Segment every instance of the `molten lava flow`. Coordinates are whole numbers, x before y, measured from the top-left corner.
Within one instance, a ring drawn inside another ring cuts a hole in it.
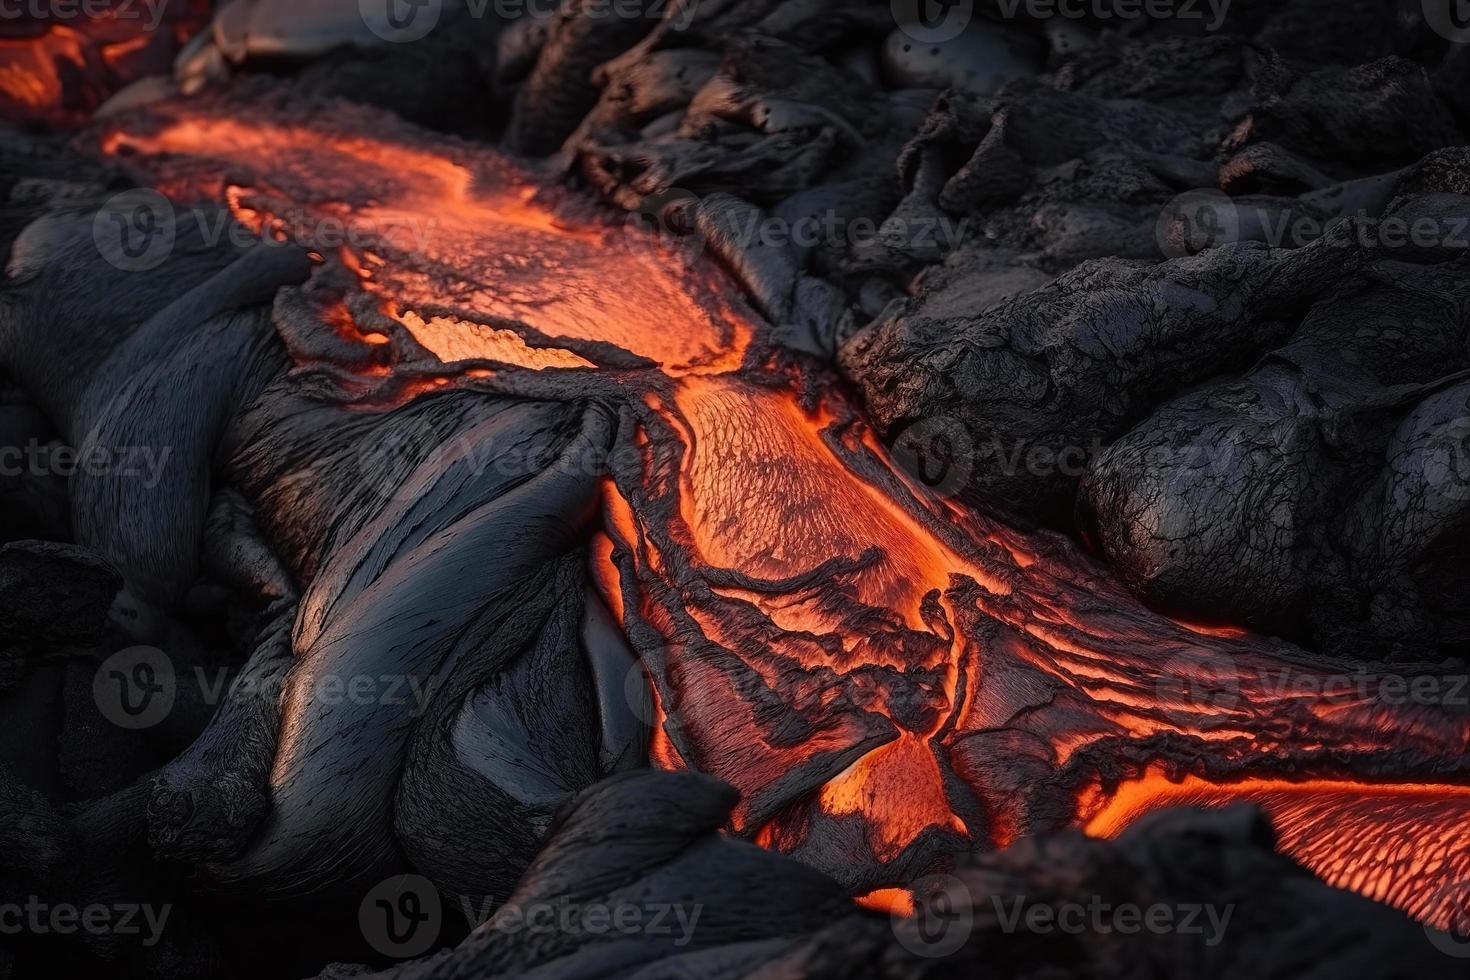
[[[85,16],[74,4],[68,17],[60,4],[53,7],[53,19],[16,18],[14,11],[0,23],[0,119],[61,125],[81,123],[112,93],[134,79],[169,73],[176,50],[209,20],[209,4],[203,0],[186,0],[153,8],[128,0],[87,4]]]
[[[1349,781],[1247,779],[1216,784],[1191,775],[1175,781],[1154,769],[1138,779],[1124,784],[1086,823],[1084,829],[1094,836],[1114,836],[1143,814],[1171,805],[1217,806],[1242,800],[1260,805],[1271,818],[1283,849],[1330,883],[1399,907],[1419,918],[1445,929],[1455,925],[1456,896],[1418,887],[1414,884],[1428,880],[1470,882],[1470,787],[1423,784],[1364,783]]]
[[[318,251],[340,248],[380,307],[444,360],[486,359],[530,368],[592,366],[582,345],[609,345],[652,361],[672,375],[710,364],[737,366],[750,332],[714,289],[698,289],[669,275],[660,254],[614,225],[564,221],[532,199],[536,188],[526,173],[502,158],[426,152],[368,137],[325,134],[302,125],[245,124],[231,119],[189,118],[170,122],[147,136],[119,133],[107,142],[112,153],[182,153],[261,174],[267,181],[259,193],[237,186],[213,188],[195,178],[163,189],[188,196],[223,191],[244,224],[270,227]],[[513,342],[501,323],[514,324],[520,331]],[[316,204],[307,214],[298,210],[304,197]],[[351,204],[364,188],[373,188],[372,196]]]
[[[606,481],[604,530],[591,544],[592,575],[643,661],[656,700],[655,765],[709,771],[742,790],[731,830],[819,865],[873,904],[896,908],[899,886],[958,851],[1081,822],[1102,834],[1168,802],[1254,798],[1280,817],[1285,848],[1336,881],[1431,917],[1427,896],[1465,866],[1444,819],[1470,795],[1464,771],[1470,720],[1380,696],[1381,678],[1367,673],[1347,692],[1328,688],[1334,664],[1233,629],[1180,625],[1149,611],[1061,538],[1022,534],[937,496],[893,463],[827,366],[778,350],[729,280],[709,262],[671,254],[649,236],[537,181],[527,170],[488,150],[431,138],[362,109],[316,109],[332,126],[308,122],[307,110],[262,106],[254,122],[202,103],[160,108],[105,135],[101,144],[177,199],[223,201],[243,223],[302,242],[328,258],[307,285],[277,297],[277,323],[298,360],[341,361],[344,395],[379,411],[416,392],[449,385],[522,397],[607,401],[623,420]],[[1443,857],[1398,861],[1394,834]],[[378,401],[376,383],[403,375],[414,383]],[[349,233],[335,245],[314,239],[329,218]],[[1176,781],[1141,774],[1147,762],[1167,764]],[[1399,781],[1429,783],[1412,799]]]

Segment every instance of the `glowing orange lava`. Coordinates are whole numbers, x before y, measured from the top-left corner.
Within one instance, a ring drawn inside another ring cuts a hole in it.
[[[1470,746],[1470,720],[1380,697],[1377,676],[1330,691],[1331,662],[1233,629],[1178,624],[1145,608],[1068,543],[1054,536],[1024,534],[934,494],[893,464],[829,367],[776,350],[730,280],[708,259],[684,259],[487,149],[427,135],[361,109],[333,108],[329,128],[288,107],[262,108],[254,122],[199,104],[159,108],[106,134],[101,144],[177,199],[224,201],[242,222],[299,239],[320,233],[326,217],[353,233],[326,254],[313,280],[277,303],[314,310],[323,332],[362,349],[343,369],[365,382],[413,367],[416,393],[448,385],[515,397],[604,400],[621,415],[620,442],[604,486],[604,529],[589,549],[593,579],[634,644],[652,683],[659,720],[651,753],[655,765],[712,772],[742,791],[732,830],[821,866],[877,907],[905,907],[899,884],[954,852],[1084,821],[1094,833],[1114,833],[1139,814],[1175,802],[1259,801],[1279,820],[1283,847],[1333,880],[1432,919],[1426,896],[1464,865],[1466,786],[1436,775]],[[1104,795],[1090,779],[1101,762],[1126,751],[1186,762],[1207,756],[1235,781],[1149,777]],[[1446,781],[1417,788],[1327,778],[1355,758],[1370,766],[1389,742],[1397,761]],[[1287,770],[1315,781],[1289,784],[1259,774]]]
[[[147,136],[118,132],[106,142],[109,153],[183,153],[268,174],[271,191],[254,195],[293,238],[305,244],[341,249],[358,268],[372,267],[373,275],[362,283],[419,342],[448,361],[481,358],[529,368],[591,366],[562,343],[568,340],[606,343],[651,360],[671,375],[714,364],[738,366],[750,330],[732,308],[708,301],[722,294],[698,289],[669,272],[666,258],[620,226],[565,220],[532,199],[536,186],[527,173],[502,158],[424,151],[373,137],[326,134],[303,125],[246,124],[232,119],[191,117],[170,122]],[[306,187],[316,199],[310,214],[298,217],[274,192],[294,203]],[[234,188],[231,204],[246,223],[255,223],[248,192]],[[500,321],[533,326],[540,336],[510,341]],[[343,205],[365,186],[374,194],[350,207]],[[165,189],[178,193],[208,189],[193,183]],[[376,263],[360,258],[370,241]]]
[[[1084,823],[1087,834],[1112,837],[1143,815],[1168,805],[1219,806],[1243,800],[1258,804],[1271,818],[1283,849],[1329,883],[1402,908],[1418,918],[1444,928],[1451,926],[1456,908],[1440,891],[1415,886],[1426,880],[1470,882],[1470,787],[1433,784],[1373,784],[1349,781],[1247,779],[1215,784],[1189,774],[1176,781],[1155,770],[1124,784]]]
[[[55,16],[30,18],[21,13],[19,4],[4,18],[7,36],[0,40],[0,117],[10,121],[67,125],[83,122],[108,96],[129,82],[147,75],[167,73],[177,48],[208,21],[209,5],[201,0],[186,0],[153,8],[141,3],[116,0],[72,7],[69,17],[60,4],[54,7]]]

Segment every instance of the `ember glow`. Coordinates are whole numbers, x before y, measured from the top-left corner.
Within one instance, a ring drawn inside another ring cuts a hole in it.
[[[88,5],[88,16],[63,17],[61,5],[55,8],[57,20],[17,19],[14,13],[7,16],[0,34],[0,116],[8,120],[65,124],[82,123],[108,96],[134,79],[168,72],[178,46],[208,20],[209,4],[195,0],[146,9],[144,4],[120,1]]]
[[[357,230],[345,245],[305,242],[325,258],[310,283],[278,301],[277,316],[310,309],[318,327],[353,351],[314,345],[293,326],[286,340],[300,363],[335,370],[343,396],[374,412],[445,385],[529,397],[602,400],[621,413],[619,442],[604,489],[604,527],[590,551],[593,575],[652,679],[660,721],[651,752],[655,765],[711,772],[743,793],[731,830],[819,866],[876,908],[907,908],[903,884],[958,851],[1074,824],[1106,836],[1162,805],[1256,800],[1278,820],[1283,848],[1326,878],[1438,923],[1447,920],[1431,896],[1468,869],[1464,839],[1470,787],[1436,782],[1431,761],[1465,754],[1470,721],[1380,696],[1381,677],[1364,676],[1345,694],[1324,683],[1332,664],[1236,629],[1182,625],[1147,610],[1071,544],[1055,535],[1024,535],[930,492],[892,461],[829,366],[778,350],[733,283],[708,259],[691,259],[492,151],[428,137],[364,112],[326,132],[289,115],[246,122],[198,106],[156,109],[105,134],[101,146],[178,201],[225,203],[243,224],[282,237],[302,214]],[[1414,784],[1338,778],[1391,768]]]
[[[1244,799],[1260,806],[1270,815],[1282,848],[1330,882],[1403,909],[1444,929],[1454,926],[1456,908],[1434,904],[1434,892],[1416,884],[1428,880],[1458,882],[1470,876],[1470,851],[1465,847],[1464,828],[1470,824],[1470,787],[1423,784],[1372,784],[1348,781],[1249,779],[1213,784],[1193,775],[1174,781],[1157,771],[1125,784],[1084,825],[1089,834],[1111,837],[1146,812],[1172,805],[1215,806]]]

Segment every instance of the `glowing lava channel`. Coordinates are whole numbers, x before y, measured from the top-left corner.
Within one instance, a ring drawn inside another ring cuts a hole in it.
[[[1150,612],[1059,538],[1023,535],[930,494],[895,468],[825,365],[780,359],[732,283],[710,261],[676,259],[641,231],[537,182],[526,169],[487,149],[431,137],[363,109],[334,109],[332,129],[308,123],[306,110],[277,107],[246,123],[236,106],[153,107],[147,119],[107,133],[101,143],[179,201],[224,201],[243,223],[281,235],[293,210],[347,224],[359,237],[323,254],[322,282],[338,271],[351,286],[319,311],[322,328],[378,356],[399,345],[398,328],[437,358],[433,382],[522,397],[610,400],[623,416],[617,462],[605,483],[605,531],[592,542],[592,573],[651,677],[660,720],[651,753],[657,766],[701,768],[742,790],[732,830],[812,861],[886,908],[904,905],[894,887],[943,855],[1085,820],[1095,833],[1113,833],[1141,814],[1171,803],[1256,799],[1280,820],[1283,846],[1332,880],[1433,918],[1426,896],[1463,866],[1463,841],[1434,837],[1470,789],[1437,784],[1415,798],[1434,812],[1408,807],[1400,787],[1326,779],[1310,784],[1149,780],[1083,799],[1076,792],[1078,759],[1145,743],[1218,758],[1242,772],[1286,761],[1307,775],[1319,759],[1370,758],[1389,740],[1404,758],[1460,759],[1470,741],[1470,723],[1414,706],[1327,702],[1308,693],[1257,690],[1249,680],[1274,663],[1315,671],[1323,663],[1233,630],[1183,626]],[[1443,857],[1410,860],[1409,842]],[[362,322],[368,310],[392,326]]]

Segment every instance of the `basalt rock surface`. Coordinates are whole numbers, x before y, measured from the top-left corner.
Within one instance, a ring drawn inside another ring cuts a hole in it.
[[[172,908],[160,934],[0,936],[0,978],[71,966],[126,975],[519,976],[1451,976],[1462,961],[1465,876],[1470,873],[1470,717],[1459,694],[1470,631],[1470,98],[1470,59],[1417,4],[1238,1],[1220,24],[1007,19],[986,3],[954,39],[921,42],[880,2],[642,4],[621,19],[592,1],[516,19],[445,3],[422,40],[385,41],[347,5],[233,1],[177,60],[174,80],[133,90],[73,136],[11,134],[0,147],[0,451],[0,723],[26,736],[0,746],[0,902]],[[1197,909],[1199,931],[1045,927],[1095,905]],[[668,931],[593,927],[622,904],[665,911]],[[368,924],[383,909],[417,919],[437,908],[421,947]],[[359,241],[295,240],[327,219],[361,224]],[[1430,700],[1392,694],[1405,675],[1432,682]],[[872,911],[909,885],[916,915]],[[526,927],[530,910],[574,917],[551,931]],[[159,228],[169,231],[162,255],[128,247]],[[160,719],[136,721],[161,691],[172,699]]]

